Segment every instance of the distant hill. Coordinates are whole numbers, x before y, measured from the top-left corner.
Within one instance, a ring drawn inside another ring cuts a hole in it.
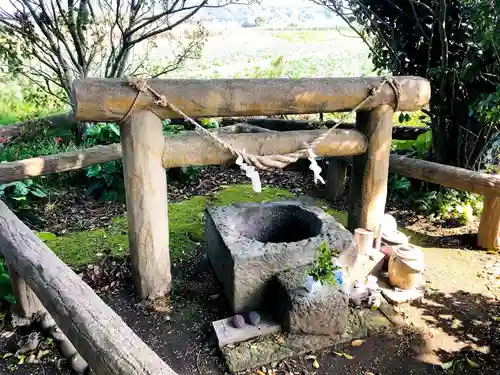
[[[284,26],[327,27],[338,25],[344,23],[334,13],[326,9],[307,0],[263,0],[260,4],[246,5],[232,5],[222,8],[207,8],[203,9],[197,14],[196,19],[212,23],[237,23],[243,26],[269,26],[273,27]]]

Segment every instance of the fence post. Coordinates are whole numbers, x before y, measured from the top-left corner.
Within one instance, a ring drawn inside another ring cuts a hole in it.
[[[141,299],[152,299],[161,297],[170,292],[171,288],[171,276],[168,240],[168,209],[166,173],[162,163],[162,159],[165,143],[161,120],[153,113],[149,111],[139,111],[132,114],[126,122],[121,125],[121,141],[123,153],[123,170],[125,183],[130,253],[134,281]]]
[[[345,189],[345,181],[347,169],[347,163],[345,160],[338,158],[328,158],[328,163],[326,175],[325,195],[327,199],[331,201],[335,201],[339,199],[343,196]]]
[[[24,279],[12,266],[8,266],[9,273],[12,284],[12,291],[16,301],[12,309],[13,313],[17,314],[19,317],[31,320],[34,316],[44,308],[42,304],[38,298],[28,285]]]
[[[500,196],[484,196],[483,210],[481,216],[478,233],[478,246],[479,246],[485,249],[500,249]]]
[[[390,105],[382,105],[368,112],[357,112],[356,123],[358,130],[364,132],[368,139],[368,145],[367,150],[364,154],[353,157],[351,180],[348,209],[348,227],[351,231],[357,228],[364,228],[370,230],[375,230],[384,213],[387,194],[389,159],[392,137],[392,118],[394,111]]]

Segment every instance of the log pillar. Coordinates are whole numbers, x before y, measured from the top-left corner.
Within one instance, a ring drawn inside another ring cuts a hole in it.
[[[348,229],[352,231],[356,228],[362,228],[374,231],[385,213],[385,207],[386,203],[390,152],[392,137],[392,124],[393,108],[389,105],[382,105],[369,112],[356,112],[356,127],[368,137],[368,145],[367,150],[364,154],[353,157],[350,191],[348,209]]]
[[[12,267],[8,266],[10,276],[12,284],[12,291],[16,301],[15,305],[12,308],[12,312],[22,318],[31,319],[39,312],[44,309],[43,305],[35,294],[27,284],[23,277]]]
[[[328,165],[326,173],[326,177],[325,194],[327,200],[334,201],[341,199],[344,193],[345,187],[345,181],[347,169],[347,163],[345,160],[338,158],[328,158]]]
[[[478,233],[478,246],[488,250],[500,250],[500,196],[492,196],[484,196],[483,210],[481,216]]]
[[[123,153],[123,170],[125,183],[128,223],[129,243],[132,266],[133,277],[140,297],[144,299],[153,299],[161,297],[170,292],[171,288],[171,274],[168,242],[169,238],[168,229],[167,184],[165,170],[162,163],[165,140],[162,130],[162,122],[156,115],[149,111],[136,111],[121,127],[121,141]]]

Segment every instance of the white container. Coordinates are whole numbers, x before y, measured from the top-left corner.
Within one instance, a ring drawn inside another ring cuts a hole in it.
[[[314,291],[318,289],[322,286],[320,281],[315,281],[313,277],[314,276],[308,276],[307,280],[306,281],[306,289],[309,293],[313,293]]]
[[[359,255],[367,255],[371,253],[373,248],[374,238],[374,232],[366,229],[360,228],[356,228],[354,231],[355,242],[357,246],[357,250]]]

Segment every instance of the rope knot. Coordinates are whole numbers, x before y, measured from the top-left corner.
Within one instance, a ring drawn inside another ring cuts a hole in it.
[[[164,95],[160,95],[155,101],[154,99],[154,103],[159,106],[164,107],[168,107],[169,105],[169,103],[166,96]]]
[[[141,77],[136,77],[132,78],[129,84],[130,86],[135,88],[138,92],[142,92],[144,93],[148,91],[148,85],[145,79]]]

